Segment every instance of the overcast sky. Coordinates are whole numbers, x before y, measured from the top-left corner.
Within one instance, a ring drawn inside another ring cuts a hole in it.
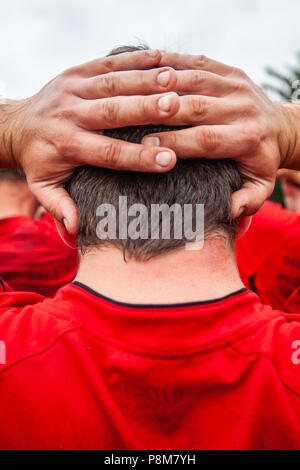
[[[37,91],[48,81],[67,67],[104,55],[114,46],[129,43],[136,43],[138,39],[143,39],[155,48],[165,48],[174,51],[204,54],[230,64],[241,67],[259,84],[266,79],[264,69],[267,64],[284,70],[284,65],[295,62],[295,51],[300,50],[300,0],[81,0],[0,0],[0,79],[6,83],[8,98],[20,98],[29,96]]]

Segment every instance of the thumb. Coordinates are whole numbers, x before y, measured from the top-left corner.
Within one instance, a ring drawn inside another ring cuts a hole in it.
[[[232,214],[233,220],[242,215],[247,216],[253,215],[257,211],[272,192],[275,183],[264,181],[263,182],[257,181],[248,181],[244,183],[241,189],[232,194]]]
[[[78,231],[78,213],[76,205],[65,189],[62,187],[54,185],[44,185],[41,183],[32,183],[29,187],[44,208],[50,213],[60,222],[64,224],[68,233],[72,236],[76,236]]]

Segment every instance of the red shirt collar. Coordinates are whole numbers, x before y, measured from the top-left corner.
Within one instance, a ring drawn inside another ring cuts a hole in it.
[[[195,302],[188,304],[160,305],[141,305],[121,303],[105,297],[80,283],[73,283],[61,289],[54,300],[61,296],[66,309],[81,320],[88,333],[104,341],[116,343],[133,348],[137,348],[147,354],[175,356],[192,352],[196,353],[204,349],[218,347],[234,339],[250,334],[260,325],[279,315],[267,306],[262,306],[257,295],[245,289],[233,293],[223,298],[204,302]]]

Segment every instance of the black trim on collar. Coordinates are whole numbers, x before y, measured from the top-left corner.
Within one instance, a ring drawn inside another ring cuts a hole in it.
[[[102,299],[117,305],[133,308],[169,308],[186,307],[193,306],[210,304],[222,301],[239,294],[247,291],[247,288],[242,288],[239,290],[220,298],[204,301],[198,301],[185,303],[165,304],[134,304],[118,301],[105,296],[99,293],[86,285],[82,283],[77,281],[73,281],[72,284],[77,286]]]
[[[3,290],[3,292],[6,292],[6,290],[4,282],[0,279],[0,284]]]
[[[254,293],[258,293],[257,292],[255,284],[255,279],[256,275],[255,274],[251,276],[249,280],[250,288]]]

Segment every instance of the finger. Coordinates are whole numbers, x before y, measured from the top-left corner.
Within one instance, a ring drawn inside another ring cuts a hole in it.
[[[242,215],[247,216],[254,214],[261,207],[264,202],[270,195],[274,187],[274,182],[268,181],[247,181],[239,191],[233,193],[232,198],[232,216],[234,219]]]
[[[146,146],[115,139],[94,133],[81,132],[74,140],[73,145],[73,155],[69,155],[78,166],[88,164],[112,169],[148,172],[164,172],[173,168],[176,162],[176,155],[172,150],[164,148]]]
[[[169,66],[175,69],[180,70],[186,70],[190,69],[195,70],[202,70],[224,76],[232,74],[236,69],[235,68],[209,58],[203,55],[193,55],[174,53],[163,53],[160,61],[159,66]]]
[[[30,189],[45,209],[59,221],[64,224],[69,234],[73,236],[77,235],[78,225],[78,214],[76,205],[65,189],[55,184],[47,183],[31,183]]]
[[[140,51],[124,53],[94,60],[69,69],[64,73],[69,74],[75,74],[84,77],[90,77],[110,72],[119,71],[145,69],[153,68],[158,65],[161,58],[161,52],[158,50],[148,50],[144,51]]]
[[[176,84],[177,78],[176,73],[173,69],[165,67],[146,71],[139,71],[139,70],[109,73],[86,79],[79,81],[75,93],[83,99],[95,99],[125,95],[145,95],[165,92],[174,89]]]
[[[199,94],[208,96],[219,97],[226,95],[234,90],[234,86],[232,81],[225,77],[203,70],[186,70],[184,71],[177,71],[177,82],[174,90],[181,95],[186,94]]]
[[[175,114],[179,108],[179,96],[175,93],[169,93],[147,96],[120,97],[108,98],[97,100],[83,101],[78,108],[76,114],[79,125],[88,129],[97,130],[130,126],[162,123],[166,118]]]
[[[150,134],[142,139],[142,143],[145,145],[163,146],[174,150],[177,156],[183,158],[196,158],[200,157],[209,158],[230,158],[248,153],[251,149],[253,144],[247,133],[237,126],[231,125],[206,126],[202,125],[196,127],[175,131]]]
[[[164,124],[172,126],[189,125],[198,125],[203,123],[207,125],[214,124],[227,124],[233,121],[241,112],[241,107],[237,102],[236,104],[228,102],[224,99],[212,97],[195,95],[180,96],[180,107],[177,113],[164,121]]]

